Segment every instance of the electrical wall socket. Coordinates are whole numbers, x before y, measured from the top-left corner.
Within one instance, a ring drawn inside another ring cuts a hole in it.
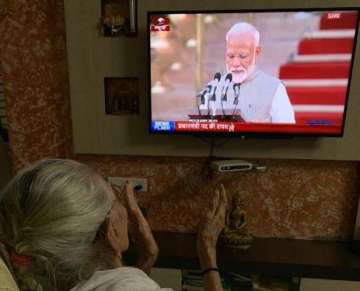
[[[108,177],[108,181],[111,183],[116,185],[120,187],[124,186],[124,185],[126,181],[130,181],[133,185],[135,190],[139,192],[146,192],[148,189],[147,178],[133,177]]]

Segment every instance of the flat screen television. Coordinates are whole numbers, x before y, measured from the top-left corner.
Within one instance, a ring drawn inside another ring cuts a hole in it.
[[[150,103],[150,131],[154,133],[184,133],[216,135],[282,135],[343,136],[359,20],[359,8],[336,8],[338,9],[217,11],[170,11],[149,12],[147,21],[150,81],[149,87]]]

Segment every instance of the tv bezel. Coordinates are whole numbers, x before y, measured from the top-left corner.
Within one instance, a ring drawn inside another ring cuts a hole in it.
[[[214,138],[218,137],[241,138],[249,137],[262,138],[283,138],[306,137],[314,137],[318,138],[325,137],[343,137],[348,110],[349,97],[353,73],[353,67],[356,56],[356,49],[360,20],[360,7],[317,7],[315,8],[269,8],[255,9],[251,8],[237,9],[213,10],[208,9],[200,10],[155,10],[147,11],[146,28],[146,35],[148,79],[147,85],[148,103],[147,101],[148,111],[148,130],[150,134],[161,135],[169,135],[196,136]],[[237,132],[215,131],[156,131],[152,130],[152,106],[151,83],[151,47],[150,42],[151,38],[150,23],[150,16],[162,14],[197,14],[244,13],[254,13],[299,12],[320,12],[322,11],[335,11],[357,11],[357,16],[351,62],[349,70],[349,76],[345,100],[343,117],[342,118],[341,132],[337,134],[330,134],[318,132],[314,133],[310,132],[273,132],[269,131],[249,132]]]

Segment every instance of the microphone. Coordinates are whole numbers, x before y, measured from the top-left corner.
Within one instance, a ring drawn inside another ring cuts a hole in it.
[[[205,103],[205,95],[209,93],[210,89],[210,86],[207,86],[206,88],[199,92],[196,96],[196,97],[200,98],[200,105],[204,105]]]
[[[202,114],[201,110],[206,110],[208,107],[209,93],[211,89],[211,87],[209,84],[206,88],[201,91],[196,95],[197,99],[197,103],[198,111],[199,115],[203,115]]]
[[[240,90],[241,83],[236,83],[233,85],[233,89],[235,94],[233,104],[236,105],[237,105],[239,100]]]
[[[215,73],[214,77],[214,81],[211,83],[213,83],[211,87],[210,94],[210,101],[216,101],[216,97],[215,93],[217,88],[217,86],[221,78],[221,74],[218,72],[216,73]]]
[[[232,80],[232,74],[230,73],[228,73],[225,78],[225,82],[223,88],[222,87],[221,97],[221,101],[227,101],[227,91],[230,84]]]

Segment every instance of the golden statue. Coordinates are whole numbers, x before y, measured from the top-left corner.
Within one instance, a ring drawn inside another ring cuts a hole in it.
[[[242,202],[238,194],[233,199],[233,208],[229,212],[226,218],[226,224],[223,232],[220,238],[223,244],[229,247],[244,249],[248,249],[251,245],[252,241],[252,235],[248,232],[247,227],[247,220],[246,213],[243,209]]]

